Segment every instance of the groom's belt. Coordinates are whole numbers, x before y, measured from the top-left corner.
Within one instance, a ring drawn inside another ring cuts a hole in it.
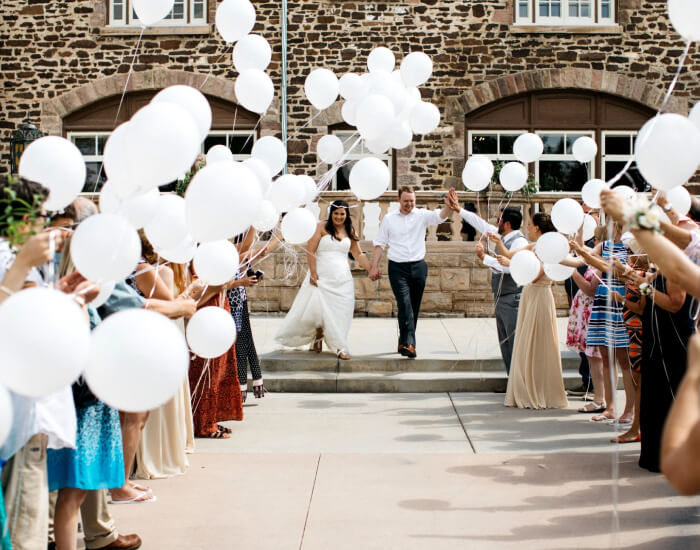
[[[419,263],[425,261],[424,257],[423,259],[412,261],[403,262],[399,262],[392,260],[388,260],[388,263],[398,264],[405,265],[410,265]]]

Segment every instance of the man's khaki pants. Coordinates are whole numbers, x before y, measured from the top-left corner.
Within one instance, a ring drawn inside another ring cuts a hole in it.
[[[93,550],[97,550],[106,546],[117,540],[119,535],[108,509],[106,490],[97,490],[95,491],[88,491],[86,498],[81,507],[81,515],[86,548]]]

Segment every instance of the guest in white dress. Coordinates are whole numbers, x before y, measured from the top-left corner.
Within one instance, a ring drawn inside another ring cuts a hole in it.
[[[348,261],[348,252],[361,267],[369,271],[370,263],[360,248],[350,217],[348,203],[339,200],[331,203],[328,221],[319,223],[316,232],[307,245],[309,271],[285,319],[276,336],[277,341],[288,348],[312,344],[315,352],[320,353],[323,341],[343,360],[350,359],[347,339],[354,311],[354,284]]]

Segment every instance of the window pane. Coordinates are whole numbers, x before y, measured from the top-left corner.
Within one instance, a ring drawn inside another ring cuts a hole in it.
[[[529,0],[520,0],[519,3],[519,17],[526,17],[528,16],[529,8]]]
[[[74,137],[73,142],[80,151],[83,156],[90,156],[95,155],[95,136],[87,136],[83,137]]]
[[[472,154],[498,154],[498,135],[472,135]]]
[[[591,18],[590,8],[590,5],[588,4],[583,4],[581,7],[581,17]]]
[[[104,152],[104,148],[107,141],[109,137],[108,135],[97,136],[97,154],[98,156],[102,156]]]
[[[584,134],[567,134],[566,141],[566,154],[572,154],[572,151],[573,145],[577,139],[584,136]]]
[[[254,144],[254,140],[252,135],[233,135],[229,137],[230,141],[229,146],[230,149],[234,155],[248,155],[252,154],[252,149]]]
[[[539,161],[539,185],[541,191],[562,191],[573,192],[580,191],[582,187],[588,179],[587,166],[574,161],[565,161],[561,162],[553,161]]]
[[[209,149],[215,145],[222,145],[226,146],[226,136],[220,135],[210,135],[205,138],[203,150],[204,150],[205,154],[209,151]]]
[[[549,15],[549,5],[545,2],[541,2],[540,4],[539,15],[542,17],[548,17]]]
[[[107,176],[104,170],[100,173],[101,162],[86,162],[86,181],[82,192],[96,192],[101,190],[102,186],[106,180]],[[99,179],[97,178],[99,173]]]
[[[512,154],[513,150],[513,145],[518,136],[516,135],[502,135],[499,137],[500,145],[500,155],[507,154]]]
[[[605,155],[632,155],[630,136],[621,136],[607,135],[605,138]]]
[[[579,15],[579,7],[578,3],[574,1],[570,1],[569,8],[569,16],[572,17],[578,17]]]
[[[561,17],[561,6],[560,2],[553,2],[551,8],[551,16],[554,17]]]
[[[112,18],[115,20],[122,20],[124,17],[124,13],[123,0],[112,0]]]
[[[352,161],[345,164],[337,171],[336,176],[336,190],[346,190],[350,189],[349,182],[349,178],[350,172],[352,168],[357,161]]]
[[[196,19],[203,19],[204,17],[204,0],[192,0],[194,1],[193,12],[193,17]]]
[[[564,135],[553,135],[541,135],[544,145],[544,154],[564,154]]]
[[[637,191],[648,191],[651,189],[639,172],[635,162],[633,163],[627,172],[613,187],[621,185],[626,185],[633,188]],[[626,162],[624,161],[607,161],[605,164],[605,178],[610,179],[624,169]]]
[[[610,13],[610,8],[609,4],[603,4],[601,7],[601,18],[605,19],[609,19],[611,18]]]

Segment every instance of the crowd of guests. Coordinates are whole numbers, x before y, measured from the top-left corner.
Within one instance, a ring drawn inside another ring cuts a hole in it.
[[[120,533],[110,514],[110,505],[154,502],[158,498],[144,480],[185,474],[196,437],[223,439],[231,437],[231,428],[223,422],[243,419],[243,403],[247,398],[248,366],[252,372],[254,394],[257,399],[266,395],[248,315],[246,288],[258,283],[261,272],[253,272],[251,258],[263,258],[265,249],[254,249],[255,231],[251,228],[236,244],[242,262],[238,275],[227,284],[217,287],[208,286],[198,279],[191,265],[168,263],[157,255],[141,230],[142,257],[132,275],[123,281],[117,281],[105,302],[97,308],[92,305],[101,288],[76,271],[70,256],[71,231],[87,218],[98,213],[97,205],[85,198],[78,198],[66,209],[48,218],[43,206],[49,191],[37,183],[22,179],[2,177],[0,185],[3,213],[0,217],[0,303],[27,287],[52,287],[71,295],[83,310],[93,328],[110,315],[128,308],[146,308],[167,316],[184,331],[187,320],[200,308],[214,304],[231,312],[238,331],[236,342],[223,356],[208,361],[192,355],[188,377],[170,401],[155,410],[136,413],[115,410],[99,400],[81,378],[58,393],[36,399],[10,392],[14,413],[10,434],[0,449],[2,488],[0,495],[0,550],[76,549],[80,518],[85,546],[89,549],[107,548],[136,549],[143,543],[138,535]]]
[[[608,222],[596,228],[594,238],[584,244],[580,234],[570,242],[571,255],[561,264],[575,268],[568,286],[572,300],[565,343],[581,356],[582,387],[568,392],[587,401],[578,411],[591,414],[590,421],[621,426],[627,431],[611,439],[616,443],[641,442],[640,466],[655,473],[662,470],[682,493],[700,492],[700,468],[696,465],[700,452],[700,390],[698,386],[698,337],[693,337],[699,312],[700,288],[700,209],[695,198],[689,216],[679,215],[663,194],[656,195],[647,218],[662,221],[649,227],[633,222],[648,211],[630,213],[617,193],[608,190],[601,195],[601,203]],[[482,243],[476,244],[477,256],[493,271],[493,288],[502,354],[509,374],[505,405],[535,409],[568,407],[568,401],[564,388],[551,282],[542,268],[533,282],[523,288],[514,283],[508,269],[511,257],[522,249],[531,249],[542,234],[555,230],[547,213],[535,213],[527,230],[528,242],[520,231],[521,212],[508,207],[501,212],[498,227],[488,224],[475,213],[461,208],[461,217],[496,245],[497,257],[487,255]],[[621,405],[615,398],[620,371],[625,399]],[[599,212],[587,212],[599,221]],[[663,209],[668,221],[659,214]]]

